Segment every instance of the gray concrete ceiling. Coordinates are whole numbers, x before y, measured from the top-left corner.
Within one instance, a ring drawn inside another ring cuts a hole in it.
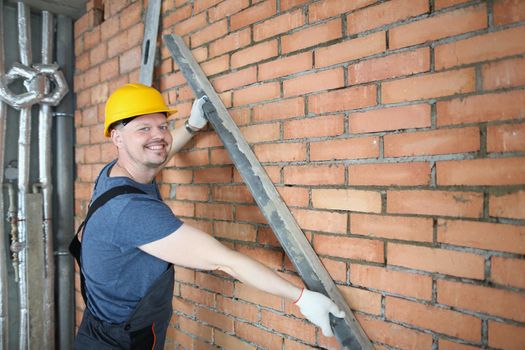
[[[85,8],[87,0],[23,0],[23,2],[30,6],[33,11],[39,11],[46,10],[55,14],[59,14],[76,19],[83,15],[86,12]],[[9,3],[15,5],[17,1],[12,0],[8,0]]]

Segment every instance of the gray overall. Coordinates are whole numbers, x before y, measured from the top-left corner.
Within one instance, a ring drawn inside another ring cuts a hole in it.
[[[146,294],[139,302],[130,317],[125,322],[117,324],[110,323],[99,320],[86,308],[75,341],[74,350],[86,350],[90,349],[103,350],[116,349],[143,350],[148,349],[159,350],[164,348],[166,333],[172,314],[172,300],[174,281],[174,270],[171,264],[168,269],[155,281]],[[85,220],[80,226],[69,248],[81,268],[81,243],[78,239],[78,233],[82,231],[91,215],[100,207],[111,199],[119,195],[129,193],[145,193],[139,189],[131,186],[119,186],[111,189],[101,195],[93,202],[89,209]],[[80,268],[81,280],[81,290],[85,305],[87,305],[84,277]]]

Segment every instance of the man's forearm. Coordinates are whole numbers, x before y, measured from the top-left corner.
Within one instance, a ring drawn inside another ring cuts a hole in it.
[[[293,300],[297,299],[301,293],[301,289],[279,276],[276,272],[257,261],[224,245],[212,236],[184,223],[179,229],[163,239],[143,245],[139,248],[154,256],[177,265],[205,270],[220,270],[249,285],[266,292]]]
[[[193,134],[192,134],[186,130],[186,129],[183,124],[182,126],[178,127],[171,131],[172,136],[173,140],[171,149],[168,156],[168,160],[172,158],[179,150],[183,148],[186,143],[192,138]]]
[[[245,255],[235,251],[231,251],[232,258],[230,259],[226,265],[222,265],[219,269],[229,274],[244,283],[263,291],[286,298],[293,301],[297,300],[301,293],[301,289],[284,279],[271,269],[263,264]]]

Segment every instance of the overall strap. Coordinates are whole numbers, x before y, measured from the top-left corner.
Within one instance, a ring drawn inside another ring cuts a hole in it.
[[[145,192],[135,187],[128,185],[123,185],[121,186],[114,187],[105,192],[101,195],[89,206],[88,211],[86,217],[82,223],[77,230],[77,234],[82,231],[83,228],[86,224],[91,216],[101,207],[110,200],[115,197],[125,194],[130,194],[135,193],[142,194],[146,194]]]
[[[85,303],[87,303],[86,294],[85,295],[84,277],[81,268],[81,243],[77,235],[82,232],[90,217],[101,207],[113,198],[125,194],[130,194],[134,193],[141,194],[145,194],[147,193],[135,187],[128,185],[114,187],[100,195],[89,207],[85,220],[80,225],[76,233],[69,246],[69,251],[76,260],[80,268],[81,286],[81,292]]]

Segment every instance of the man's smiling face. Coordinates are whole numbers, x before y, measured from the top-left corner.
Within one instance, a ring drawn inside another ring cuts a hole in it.
[[[172,144],[172,138],[165,115],[164,113],[155,113],[138,116],[125,125],[117,127],[115,131],[119,133],[121,141],[118,146],[120,151],[126,153],[126,157],[137,165],[141,165],[150,168],[155,168],[159,167],[165,163]]]

